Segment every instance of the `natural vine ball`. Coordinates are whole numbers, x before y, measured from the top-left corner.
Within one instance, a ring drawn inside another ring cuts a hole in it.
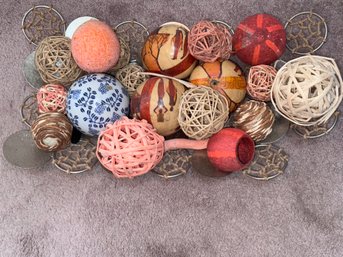
[[[248,79],[247,84],[247,91],[248,93],[253,99],[261,101],[270,101],[271,90],[277,71],[273,66],[265,65],[261,64],[263,65],[252,66],[249,71]]]
[[[171,22],[160,26],[157,30],[148,37],[142,49],[142,59],[144,67],[149,71],[166,75],[182,79],[188,77],[194,68],[197,62],[195,58],[189,53],[188,46],[188,33],[189,29],[183,24]]]
[[[82,71],[77,65],[75,61],[72,56],[71,50],[70,39],[62,36],[52,36],[46,38],[40,42],[35,52],[35,64],[36,68],[40,75],[43,81],[47,83],[57,84],[61,84],[65,86],[69,86],[73,82],[81,75]]]
[[[124,115],[128,115],[129,111],[129,97],[127,91],[118,80],[109,75],[103,74],[89,74],[82,77],[78,80],[70,87],[67,98],[67,115],[74,126],[80,131],[85,134],[93,136],[97,135],[105,128],[107,124],[115,121]]]
[[[239,103],[245,98],[246,92],[246,81],[243,73],[239,66],[233,62],[228,60],[222,61],[223,62],[218,61],[210,63],[203,63],[195,68],[191,74],[189,80],[193,84],[199,86],[208,86],[218,91],[223,94],[227,98],[229,106],[230,112],[234,111]]]
[[[233,128],[224,128],[219,132],[211,137],[208,142],[207,148],[207,152],[209,160],[213,166],[222,171],[226,172],[230,172],[239,171],[249,166],[254,157],[255,148],[254,141],[243,131],[239,129]]]
[[[246,63],[251,65],[266,64],[270,64],[278,59],[282,55],[285,50],[286,44],[286,32],[281,22],[273,16],[266,14],[256,14],[248,17],[241,22],[236,29],[233,38],[233,47],[239,59]]]
[[[144,120],[127,119],[127,117],[123,117],[112,124],[108,124],[105,130],[100,133],[98,140],[96,154],[101,164],[119,178],[130,178],[145,174],[155,167],[162,159],[164,151],[164,138],[156,133],[152,126]]]
[[[86,22],[79,27],[72,36],[71,46],[73,57],[80,68],[88,72],[106,72],[117,63],[120,55],[120,46],[119,41],[114,31],[106,23],[96,20],[91,20]]]
[[[160,135],[167,136],[173,134],[179,130],[178,116],[181,97],[185,90],[184,86],[177,82],[169,79],[153,77],[141,84],[137,89],[131,100],[131,112],[134,118],[147,120],[157,131]]]
[[[312,126],[322,124],[328,121],[335,112],[342,101],[343,95],[343,83],[341,74],[334,59],[320,56],[310,55],[294,59],[286,63],[278,72],[275,78],[272,88],[272,102],[277,111],[284,117],[294,123],[301,126]]]
[[[182,97],[178,119],[181,129],[188,137],[199,140],[208,138],[222,129],[229,116],[229,112],[226,97],[215,90],[208,87],[195,87],[185,92]]]

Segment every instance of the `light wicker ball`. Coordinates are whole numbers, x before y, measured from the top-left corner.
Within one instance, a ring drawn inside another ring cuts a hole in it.
[[[271,90],[277,71],[273,66],[266,65],[262,64],[263,65],[252,66],[249,71],[248,79],[247,84],[247,91],[248,93],[253,99],[261,101],[270,101]]]
[[[304,56],[287,62],[278,72],[272,87],[272,103],[280,114],[295,124],[302,126],[310,126],[325,123],[335,112],[342,100],[343,96],[343,84],[340,72],[334,59],[320,56]]]
[[[164,151],[164,138],[156,133],[152,126],[147,121],[131,119],[124,116],[122,118],[114,122],[114,124],[108,124],[105,130],[100,133],[98,140],[96,154],[101,164],[119,178],[130,178],[145,174],[156,166],[162,159]]]
[[[228,104],[225,96],[218,92],[208,87],[195,87],[185,92],[182,97],[180,105],[180,110],[178,120],[181,128],[188,137],[199,140],[207,138],[221,130],[224,126],[228,118],[229,114]]]
[[[140,74],[140,72],[144,72],[144,69],[140,66],[138,64],[130,63],[116,72],[116,77],[128,91],[131,97],[133,95],[139,85],[140,85],[144,82],[149,78],[147,75]]]
[[[31,127],[31,129],[34,141],[37,147],[42,150],[51,152],[60,150],[66,148],[70,144],[73,127],[69,120],[64,114],[55,112],[50,112],[39,115],[38,117],[34,122]]]
[[[38,107],[38,111],[41,113],[52,112],[57,112],[64,113],[66,109],[66,102],[67,92],[64,86],[60,85],[52,84],[47,84],[39,89],[36,96],[37,100]]]
[[[65,86],[69,85],[77,79],[81,75],[82,71],[77,65],[71,54],[71,42],[69,38],[61,36],[52,36],[44,39],[38,46],[35,53],[35,65],[42,79],[47,83],[57,84],[61,84]]]
[[[233,117],[233,126],[244,131],[256,142],[264,140],[272,131],[272,129],[275,119],[274,113],[272,111],[267,105],[266,103],[253,100],[250,100],[240,105],[236,110]]]
[[[221,60],[228,59],[232,52],[232,37],[228,29],[224,25],[205,20],[203,20],[195,24],[191,29],[189,33],[188,42],[188,47],[191,54],[193,56],[197,59],[204,62],[213,62],[217,60]]]

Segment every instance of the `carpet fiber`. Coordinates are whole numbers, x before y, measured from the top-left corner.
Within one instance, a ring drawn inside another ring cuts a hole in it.
[[[286,137],[278,143],[290,156],[289,165],[285,174],[269,182],[258,182],[237,174],[218,179],[204,177],[194,172],[173,180],[164,180],[151,173],[131,180],[118,180],[98,166],[91,172],[79,175],[67,175],[48,165],[39,169],[21,169],[10,165],[0,153],[0,256],[61,256],[180,257],[196,256],[217,257],[237,256],[244,257],[264,256],[321,257],[343,257],[343,155],[342,118],[333,132],[320,139],[306,141],[290,131]],[[26,40],[20,29],[22,15],[34,4],[52,4],[62,13],[68,23],[79,16],[92,15],[114,25],[125,20],[135,19],[148,26],[150,31],[166,21],[180,21],[190,26],[200,19],[208,18],[228,21],[234,27],[246,16],[261,12],[273,14],[284,22],[299,11],[313,10],[326,18],[329,29],[328,41],[317,54],[335,57],[339,65],[343,68],[343,1],[295,1],[216,0],[178,1],[125,0],[43,1],[19,1],[1,0],[0,13],[1,20],[0,44],[1,98],[0,146],[12,132],[26,128],[20,121],[18,109],[23,99],[33,91],[25,82],[22,73],[22,64],[25,58],[33,49]],[[290,53],[283,58],[289,60]]]

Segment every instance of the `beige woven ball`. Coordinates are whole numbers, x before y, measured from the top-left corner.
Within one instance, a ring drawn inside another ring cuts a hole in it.
[[[234,114],[233,119],[233,126],[244,131],[256,142],[264,140],[272,131],[272,129],[275,119],[274,113],[272,111],[265,102],[256,101],[254,100],[250,100],[238,106]]]
[[[124,67],[129,64],[131,56],[130,52],[130,48],[127,42],[121,37],[119,37],[120,49],[120,54],[119,59],[115,66],[111,69],[109,73],[110,73],[113,75],[114,75],[116,71]]]
[[[270,101],[271,90],[277,71],[274,67],[267,65],[261,64],[263,65],[252,66],[249,71],[248,79],[247,84],[247,91],[248,93],[253,99],[261,101]]]
[[[325,123],[335,112],[342,100],[343,96],[343,84],[341,74],[334,59],[320,56],[304,56],[290,61],[283,66],[278,72],[275,78],[272,88],[272,103],[280,114],[292,122],[301,126],[310,126]]]
[[[116,72],[116,77],[128,91],[131,97],[135,91],[136,91],[137,87],[147,80],[149,77],[146,75],[140,74],[140,72],[144,72],[144,69],[140,66],[138,64],[130,63]]]
[[[69,38],[62,36],[52,36],[44,39],[38,46],[35,53],[35,65],[41,77],[46,83],[57,84],[61,84],[65,86],[69,85],[77,79],[81,75],[82,71],[77,65],[71,54],[71,42]]]
[[[226,98],[220,93],[208,87],[195,87],[185,92],[182,97],[180,105],[180,110],[178,120],[181,128],[188,137],[198,140],[208,138],[222,129],[227,121],[229,114],[228,104]]]

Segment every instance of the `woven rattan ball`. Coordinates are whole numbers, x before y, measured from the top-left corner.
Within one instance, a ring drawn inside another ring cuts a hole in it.
[[[343,84],[340,72],[334,59],[318,56],[310,55],[291,60],[282,67],[278,72],[275,78],[272,88],[272,103],[280,114],[295,124],[302,126],[310,126],[325,123],[335,112],[342,100],[343,96]]]
[[[107,125],[106,130],[102,131],[99,136],[97,146],[97,156],[101,164],[119,178],[129,178],[145,174],[156,166],[163,157],[164,149],[164,138],[156,133],[152,126],[147,121],[143,120],[142,121],[129,119],[124,116],[111,125]]]
[[[267,105],[266,103],[253,100],[250,100],[240,105],[235,112],[233,119],[233,126],[244,131],[256,142],[264,140],[272,131],[272,129],[275,119],[274,113],[272,111]]]
[[[252,66],[249,71],[248,79],[247,84],[247,91],[248,93],[253,99],[261,101],[270,101],[271,89],[273,83],[277,72],[275,68],[271,66],[261,64],[263,65]]]
[[[38,117],[32,125],[31,129],[34,141],[38,148],[45,151],[57,151],[66,148],[70,144],[72,131],[73,127],[66,116],[64,114],[55,112],[50,112],[39,115]]]
[[[130,63],[116,72],[116,77],[128,91],[131,97],[133,94],[139,85],[140,85],[148,79],[148,75],[139,74],[145,70],[140,66],[138,64]]]
[[[65,85],[70,85],[74,81],[81,75],[82,71],[77,65],[72,56],[70,48],[71,44],[70,39],[62,36],[52,36],[44,39],[38,46],[36,50],[35,57],[35,64],[38,71],[42,79],[47,83],[53,83]]]
[[[229,112],[227,100],[222,94],[208,87],[195,87],[185,92],[182,97],[180,105],[180,110],[178,120],[181,128],[188,137],[199,140],[207,138],[216,133],[224,127],[224,125],[228,118]]]
[[[228,29],[224,25],[211,22],[211,21],[204,20],[197,23],[191,28],[188,39],[188,47],[191,54],[195,58],[204,62],[213,62],[220,59],[228,59],[232,52],[232,37]]]
[[[38,109],[40,113],[53,112],[57,112],[64,113],[66,108],[66,101],[67,93],[65,88],[61,85],[51,84],[47,84],[39,89],[36,97],[37,99]]]
[[[119,37],[120,49],[120,54],[119,59],[117,63],[110,71],[110,73],[113,73],[118,70],[129,64],[131,55],[130,52],[130,48],[127,42],[121,37]]]

